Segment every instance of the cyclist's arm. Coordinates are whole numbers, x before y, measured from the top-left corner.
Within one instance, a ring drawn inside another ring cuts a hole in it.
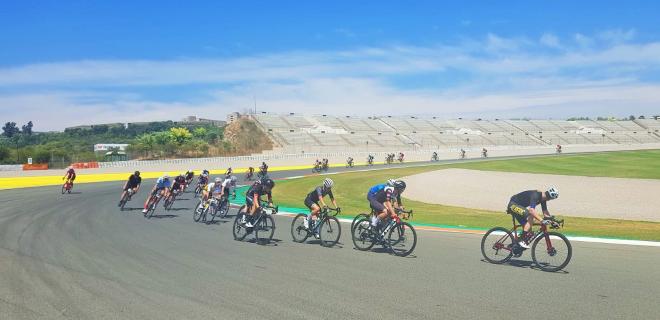
[[[390,200],[386,200],[383,204],[387,210],[389,215],[392,217],[393,217],[397,214],[396,213],[393,206],[391,201]]]
[[[123,186],[122,190],[126,190],[127,187],[130,180],[130,177],[129,180],[125,182],[124,186]]]
[[[268,202],[269,206],[273,206],[272,193],[272,191],[271,191],[267,193],[268,198]]]
[[[549,217],[550,215],[549,210],[548,212],[547,204],[546,202],[542,202],[541,205],[542,206],[542,210],[544,217]]]
[[[334,207],[337,208],[337,204],[332,191],[331,189],[328,194],[328,195],[330,198],[332,202]]]
[[[253,196],[253,203],[255,208],[259,208],[260,206],[260,197],[258,193],[256,191]]]

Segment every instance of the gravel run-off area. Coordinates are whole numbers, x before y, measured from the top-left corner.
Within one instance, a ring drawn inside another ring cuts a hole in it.
[[[549,186],[556,186],[560,191],[560,198],[548,203],[551,214],[568,216],[650,221],[660,222],[660,180],[599,177],[590,177],[485,171],[459,169],[446,169],[409,176],[404,178],[408,186],[403,197],[410,199],[430,203],[482,209],[504,212],[511,196],[521,191],[532,189],[544,190]]]

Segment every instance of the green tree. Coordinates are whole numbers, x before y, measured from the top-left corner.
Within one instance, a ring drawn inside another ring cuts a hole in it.
[[[10,149],[4,146],[0,146],[0,162],[3,162],[9,160],[10,154]]]
[[[207,135],[209,132],[206,128],[202,127],[198,127],[192,133],[195,138],[202,139],[206,139]]]
[[[12,138],[15,135],[19,133],[20,133],[20,131],[17,127],[16,123],[14,122],[7,122],[3,128],[2,127],[3,133],[3,135],[8,138]]]
[[[176,144],[181,145],[191,140],[193,136],[187,128],[171,128],[169,131],[173,140]]]

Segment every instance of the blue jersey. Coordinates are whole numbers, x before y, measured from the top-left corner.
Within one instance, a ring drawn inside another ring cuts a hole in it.
[[[169,179],[166,180],[161,177],[156,181],[156,188],[159,189],[167,188],[171,187],[171,180]]]
[[[370,195],[374,195],[378,193],[380,191],[386,188],[387,186],[387,184],[379,184],[370,188],[368,194]]]

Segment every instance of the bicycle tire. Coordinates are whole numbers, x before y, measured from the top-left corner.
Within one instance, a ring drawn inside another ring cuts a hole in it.
[[[216,207],[210,206],[205,215],[205,221],[208,225],[209,224],[213,223],[217,213],[217,209],[214,208]],[[210,222],[208,219],[209,215],[210,217]]]
[[[298,243],[302,243],[307,240],[309,236],[309,232],[304,227],[304,219],[307,219],[307,215],[301,213],[301,214],[296,215],[292,221],[291,226],[291,233],[293,241]]]
[[[388,233],[387,243],[389,248],[390,252],[397,256],[404,257],[409,255],[413,252],[416,247],[417,241],[417,237],[416,232],[413,226],[406,222],[401,222],[392,228]]]
[[[269,244],[274,236],[275,228],[275,223],[273,218],[269,215],[263,214],[262,218],[258,222],[254,229],[256,242],[259,244]]]
[[[199,222],[203,215],[203,212],[204,210],[202,202],[200,202],[196,207],[194,211],[193,218],[193,219],[195,222]]]
[[[351,223],[351,232],[353,232],[354,227],[357,221],[361,219],[366,219],[368,220],[370,215],[369,215],[365,213],[360,213],[355,217]]]
[[[371,249],[375,244],[373,236],[370,229],[370,221],[367,219],[362,219],[357,222],[355,226],[351,231],[352,240],[355,248],[361,251],[367,251]]]
[[[64,194],[66,193],[66,185],[65,183],[62,187],[61,193]]]
[[[337,244],[341,236],[341,226],[338,219],[334,216],[330,216],[325,218],[319,227],[320,245],[326,247],[331,247]]]
[[[534,242],[532,246],[532,259],[536,266],[542,270],[548,272],[555,272],[561,270],[567,266],[571,259],[572,255],[572,246],[567,238],[563,234],[556,232],[547,232],[547,237],[554,236],[560,239],[565,243],[566,252],[566,256],[564,260],[556,266],[549,267],[543,263],[539,262],[537,258],[537,248],[539,243],[546,244],[546,241],[541,242],[541,240],[545,240],[546,236],[537,237]],[[553,249],[555,249],[555,255],[557,246],[553,246]],[[554,255],[549,253],[546,248],[547,253],[554,257]],[[553,243],[557,243],[556,239]]]
[[[239,212],[236,216],[234,220],[232,233],[235,240],[239,241],[243,241],[248,234],[249,233],[246,227],[239,222],[244,214],[241,209]]]
[[[218,211],[220,214],[219,213],[219,218],[222,219],[226,218],[228,214],[230,205],[228,199],[221,204],[221,205]]]
[[[489,262],[495,264],[501,264],[510,260],[513,255],[513,250],[510,250],[514,243],[510,230],[503,227],[494,227],[486,232],[482,238],[481,245],[481,251],[484,258]],[[487,253],[494,249],[494,257],[490,256]],[[494,241],[487,241],[492,234]],[[503,254],[499,253],[503,250]],[[500,232],[497,234],[494,232]]]

